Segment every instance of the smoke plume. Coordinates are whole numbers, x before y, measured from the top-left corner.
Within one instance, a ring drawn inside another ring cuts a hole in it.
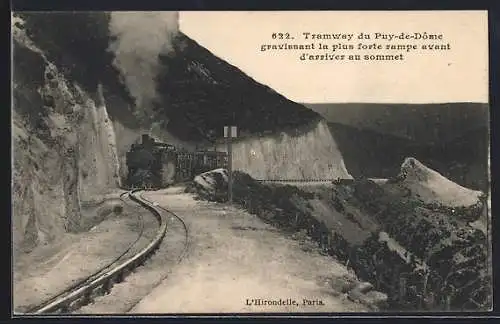
[[[154,119],[153,106],[157,98],[156,78],[160,70],[159,55],[171,53],[173,49],[172,42],[179,30],[178,19],[178,12],[112,12],[110,16],[110,35],[116,38],[109,46],[109,50],[114,53],[115,57],[113,64],[120,71],[124,83],[135,100],[137,114],[141,121]]]

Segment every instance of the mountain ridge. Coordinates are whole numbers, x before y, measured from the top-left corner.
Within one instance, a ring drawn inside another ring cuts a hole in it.
[[[411,104],[407,103],[345,103],[303,104],[308,108],[317,112],[330,122],[354,126],[361,129],[370,129],[382,133],[386,133],[409,139],[415,140],[424,143],[434,143],[451,141],[470,130],[489,126],[489,104],[472,102],[452,102],[446,103]]]

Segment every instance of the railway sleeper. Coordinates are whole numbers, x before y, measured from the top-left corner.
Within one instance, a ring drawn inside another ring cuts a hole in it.
[[[93,295],[93,290],[91,289],[88,290],[87,289],[81,298],[81,302],[82,304],[81,306],[87,305],[93,302],[92,293]]]
[[[120,283],[124,281],[126,275],[125,270],[120,272],[116,275],[115,275],[113,279],[112,279],[114,283]]]
[[[321,252],[323,255],[327,255],[329,250],[329,239],[328,234],[321,233],[320,240]]]
[[[103,294],[104,295],[105,295],[109,294],[113,285],[112,279],[111,278],[107,278],[109,279],[105,280],[102,286],[101,290]]]
[[[154,247],[148,254],[142,257],[138,260],[138,267],[140,266],[144,266],[149,259],[154,255],[157,249],[157,247]]]
[[[155,246],[147,255],[145,255],[140,258],[139,257],[138,264],[139,262],[138,266],[145,266],[146,264],[150,259],[156,252],[158,250],[159,246]]]
[[[130,273],[132,273],[132,268],[124,268],[121,273],[122,279],[122,280],[126,280],[125,279]]]
[[[152,250],[150,254],[150,256],[154,255],[159,249],[160,248],[160,244],[159,244],[155,246]]]
[[[62,314],[69,313],[70,311],[69,304],[61,304],[56,311],[58,313]]]
[[[137,267],[137,260],[134,260],[134,261],[128,264],[126,268],[122,270],[125,273],[129,274],[135,272],[135,271]]]
[[[78,298],[71,302],[69,304],[67,308],[68,312],[70,312],[80,308],[86,305],[85,299],[83,295],[82,297]]]
[[[131,267],[132,271],[134,271],[140,266],[142,262],[141,258],[136,258],[138,259],[135,259],[133,263],[132,262]]]
[[[151,249],[153,250],[146,256],[145,256],[138,258],[137,262],[136,267],[139,267],[144,265],[147,259],[148,258],[154,254],[155,249]]]
[[[63,309],[60,307],[53,309],[50,313],[56,314],[60,314],[63,313]]]
[[[92,291],[91,295],[91,299],[95,299],[95,298],[106,294],[104,285],[100,285],[100,286],[94,288]]]

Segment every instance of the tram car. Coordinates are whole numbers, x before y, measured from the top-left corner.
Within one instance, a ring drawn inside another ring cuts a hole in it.
[[[200,151],[192,152],[181,150],[170,144],[157,142],[148,135],[142,135],[142,142],[138,144],[133,144],[126,155],[126,162],[128,170],[127,183],[130,188],[163,188],[175,183],[191,180],[198,174],[214,169],[227,167],[227,153],[215,151]]]

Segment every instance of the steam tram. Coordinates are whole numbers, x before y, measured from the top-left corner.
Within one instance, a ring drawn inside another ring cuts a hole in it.
[[[130,150],[126,155],[126,162],[128,170],[127,181],[128,188],[163,188],[175,183],[181,182],[193,179],[195,175],[211,170],[219,168],[226,168],[227,164],[227,152],[203,151],[190,152],[182,150],[178,150],[175,146],[165,143],[157,142],[152,138],[147,135],[142,135],[142,143],[132,145]]]

